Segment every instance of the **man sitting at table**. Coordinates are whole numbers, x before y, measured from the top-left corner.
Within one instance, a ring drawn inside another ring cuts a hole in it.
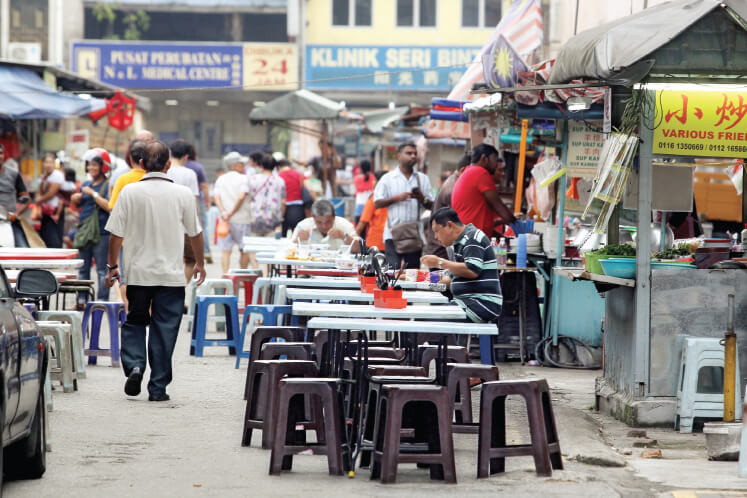
[[[328,244],[330,250],[337,250],[343,245],[351,244],[357,235],[354,225],[346,219],[335,215],[335,210],[332,202],[326,199],[321,199],[314,202],[311,209],[312,216],[303,220],[297,224],[292,236],[292,242],[303,242],[315,244]],[[351,252],[359,252],[359,247],[357,244],[351,247]]]
[[[495,322],[501,314],[503,302],[495,255],[489,239],[483,232],[471,224],[464,225],[455,210],[444,206],[431,216],[430,222],[435,236],[444,247],[453,246],[455,261],[450,261],[434,255],[428,255],[421,258],[421,262],[427,267],[432,268],[436,267],[447,270],[450,275],[441,282],[450,283],[450,289],[455,301],[465,312],[468,318],[474,322]]]

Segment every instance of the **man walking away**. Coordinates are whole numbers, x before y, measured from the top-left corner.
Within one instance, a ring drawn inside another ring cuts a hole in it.
[[[111,286],[120,276],[117,262],[123,241],[126,261],[127,296],[129,303],[129,312],[121,330],[121,355],[124,372],[127,377],[124,389],[127,395],[135,396],[140,393],[143,374],[146,366],[146,327],[149,326],[147,356],[151,371],[148,387],[150,401],[166,401],[170,399],[165,389],[172,379],[171,359],[176,342],[184,306],[185,286],[182,265],[185,230],[196,259],[193,274],[198,286],[204,281],[203,238],[193,194],[188,188],[174,183],[165,173],[170,168],[169,148],[158,140],[147,144],[145,152],[145,168],[147,173],[141,181],[124,187],[105,228],[110,232],[106,285]]]
[[[244,253],[242,249],[243,245],[243,237],[249,233],[249,224],[252,219],[250,202],[242,203],[241,207],[231,216],[228,212],[236,203],[246,182],[246,177],[243,173],[245,164],[244,157],[237,152],[231,152],[223,158],[224,165],[229,171],[222,175],[216,180],[214,188],[214,199],[222,218],[229,223],[230,230],[228,236],[218,239],[218,246],[222,252],[221,261],[223,273],[228,273],[231,253],[233,246],[238,244],[240,256],[240,265],[242,269],[247,268],[249,261],[249,253]]]
[[[472,322],[495,322],[501,314],[503,301],[494,251],[488,238],[483,232],[471,224],[464,225],[452,208],[442,208],[431,216],[431,225],[434,233],[444,247],[453,246],[455,261],[450,261],[434,255],[423,256],[422,261],[427,267],[433,267],[447,270],[450,275],[444,282],[450,284],[450,289],[455,301],[465,312]]]
[[[180,139],[171,144],[171,157],[172,163],[168,171],[167,176],[177,184],[188,187],[193,194],[195,199],[195,207],[199,213],[199,189],[197,175],[185,165],[188,160],[189,148],[189,144],[183,140]],[[184,273],[186,281],[189,282],[192,274],[195,263],[195,255],[186,237],[184,238]]]
[[[388,208],[388,218],[384,233],[387,260],[393,268],[399,268],[403,259],[408,268],[419,268],[423,244],[421,229],[419,219],[423,209],[430,209],[433,205],[432,187],[428,178],[424,173],[413,171],[417,161],[417,151],[414,143],[403,143],[398,148],[399,167],[383,176],[374,189],[374,204],[377,209]]]

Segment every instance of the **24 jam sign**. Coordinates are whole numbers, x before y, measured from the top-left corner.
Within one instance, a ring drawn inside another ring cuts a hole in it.
[[[657,108],[656,127],[654,131],[653,154],[713,157],[747,157],[747,91],[701,91],[679,90],[658,90],[656,96]]]
[[[244,45],[243,61],[244,73],[243,83],[244,89],[252,91],[267,91],[296,90],[299,78],[298,73],[296,45],[288,43],[253,43]]]

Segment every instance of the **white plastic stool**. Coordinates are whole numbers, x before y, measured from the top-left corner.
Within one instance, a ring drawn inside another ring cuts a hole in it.
[[[65,393],[72,392],[78,390],[77,381],[77,374],[74,369],[74,362],[72,348],[72,340],[71,325],[62,322],[36,321],[41,335],[51,337],[54,341],[54,354],[52,357],[53,362],[48,363],[48,367],[51,376],[51,380],[60,382]]]
[[[196,287],[194,281],[191,281],[188,287],[191,297],[186,318],[186,331],[191,331],[192,327],[192,323],[194,315],[196,295],[233,295],[233,282],[229,279],[205,279],[199,287]],[[208,320],[220,324],[225,324],[225,316],[221,314],[217,314],[208,317]]]
[[[86,378],[84,350],[82,342],[82,312],[78,311],[72,311],[53,310],[49,311],[36,311],[36,319],[40,321],[54,321],[71,324],[72,331],[72,349],[74,364],[74,368],[77,373],[77,379],[82,379]]]
[[[707,338],[683,337],[681,341],[682,347],[681,361],[678,379],[678,387],[675,417],[675,429],[683,433],[691,433],[693,429],[693,422],[696,417],[723,419],[723,393],[724,347],[718,338]],[[741,380],[739,368],[739,359],[737,353],[736,367],[735,399],[738,406],[741,399]]]

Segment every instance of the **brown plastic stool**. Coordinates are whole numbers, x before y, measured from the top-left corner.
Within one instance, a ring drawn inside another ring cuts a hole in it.
[[[252,429],[262,429],[262,447],[268,450],[271,446],[274,428],[276,401],[278,390],[278,384],[284,376],[299,376],[314,377],[318,376],[318,370],[313,361],[283,360],[256,360],[249,368],[250,381],[246,404],[242,437],[242,446],[249,446],[251,442]]]
[[[464,363],[447,363],[447,386],[450,399],[453,403],[455,420],[453,424],[453,433],[470,433],[477,434],[479,430],[479,424],[473,423],[472,405],[470,385],[470,378],[478,378],[484,382],[500,380],[498,367],[491,365]]]
[[[420,345],[418,348],[418,364],[424,367],[428,373],[432,361],[436,359],[438,355],[438,346],[434,345]],[[447,362],[460,363],[469,363],[467,348],[460,346],[447,346]]]
[[[309,449],[315,454],[327,454],[329,475],[343,475],[343,434],[341,409],[337,385],[340,380],[328,378],[287,378],[280,381],[276,405],[277,416],[275,425],[269,473],[276,476],[283,470],[291,470],[293,455]],[[298,396],[316,398],[311,404],[324,411],[323,426],[316,427],[318,444],[305,443],[305,435],[297,434],[304,431],[297,431],[298,417],[304,403]]]
[[[375,443],[371,479],[381,478],[382,483],[393,483],[396,479],[397,467],[399,463],[416,463],[429,465],[431,479],[441,479],[449,483],[456,483],[456,476],[451,421],[452,411],[447,388],[439,385],[388,384],[382,386],[379,412],[375,424]],[[424,429],[427,448],[423,451],[402,451],[401,432],[403,421],[403,414],[406,410],[417,411],[416,417],[420,423],[420,429]]]
[[[303,339],[304,329],[300,327],[272,326],[264,326],[256,328],[251,337],[248,366],[244,392],[244,398],[246,401],[249,388],[250,377],[249,374],[250,368],[253,362],[259,359],[262,347],[262,345],[274,339],[282,339],[286,341],[299,341]]]
[[[315,360],[315,347],[314,343],[306,342],[268,342],[262,345],[259,360],[274,360],[284,356],[289,360],[302,360],[311,361]]]
[[[537,380],[517,380],[489,382],[482,384],[480,423],[478,451],[478,478],[505,471],[505,457],[530,455],[534,457],[536,472],[538,476],[551,476],[553,469],[563,469],[561,454],[551,402],[550,390],[545,379]],[[505,401],[507,395],[521,395],[526,402],[531,439],[531,445],[506,445],[505,426]]]

